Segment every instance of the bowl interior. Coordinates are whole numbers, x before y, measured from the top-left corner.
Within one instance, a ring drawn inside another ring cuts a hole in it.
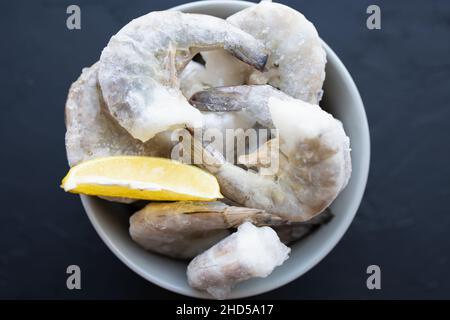
[[[236,286],[229,298],[241,298],[263,293],[283,285],[302,275],[326,256],[342,237],[353,219],[362,198],[366,183],[369,168],[370,150],[369,130],[363,104],[357,89],[349,73],[334,52],[324,43],[327,55],[326,78],[324,85],[324,97],[320,106],[326,109],[343,122],[344,127],[351,141],[353,170],[351,178],[347,187],[332,204],[332,208],[335,218],[329,223],[316,231],[305,239],[291,246],[292,250],[291,257],[268,277],[263,279],[254,279],[243,283]],[[133,270],[146,279],[169,290],[189,296],[203,298],[211,298],[208,294],[193,289],[188,286],[186,278],[186,262],[179,261],[148,252],[142,249],[132,241],[128,233],[128,219],[132,211],[129,206],[109,202],[93,197],[81,196],[82,203],[94,227],[108,247],[126,264]],[[172,9],[187,12],[208,14],[224,18],[253,4],[245,1],[200,1],[186,4]]]

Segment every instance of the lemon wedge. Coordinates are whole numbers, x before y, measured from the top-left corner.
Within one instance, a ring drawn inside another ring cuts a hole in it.
[[[71,168],[62,181],[61,187],[67,192],[90,195],[149,200],[174,201],[188,200],[211,201],[222,197],[218,183],[214,176],[196,167],[183,164],[177,161],[161,158],[137,156],[115,156],[111,157],[99,158],[83,162]]]

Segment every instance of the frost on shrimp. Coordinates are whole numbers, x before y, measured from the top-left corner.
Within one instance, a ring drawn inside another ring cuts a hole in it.
[[[203,253],[192,260],[188,266],[187,273],[189,285],[200,290],[205,290],[210,294],[217,299],[225,299],[228,295],[235,284],[256,277],[266,277],[271,274],[275,267],[282,265],[289,255],[290,249],[281,243],[275,231],[269,227],[256,227],[249,222],[246,222],[239,226],[238,231],[224,239]]]
[[[231,112],[227,109],[226,112],[218,112],[218,110],[212,111],[205,107],[200,110],[203,116],[203,125],[204,129],[216,129],[222,133],[222,137],[226,137],[226,129],[241,129],[245,130],[255,126],[256,122],[252,115],[241,111]],[[195,93],[214,87],[217,82],[213,75],[205,70],[205,66],[195,61],[190,61],[186,67],[181,73],[180,78],[181,89],[184,96],[188,99],[195,96]],[[191,104],[196,101],[189,101]]]
[[[271,175],[263,175],[245,170],[227,162],[216,153],[204,148],[198,143],[194,143],[194,152],[203,158],[202,166],[216,176],[219,182],[222,194],[226,197],[244,206],[259,208],[278,215],[290,221],[307,221],[327,208],[349,181],[351,170],[349,139],[346,135],[341,122],[317,106],[286,96],[280,100],[281,92],[269,86],[238,86],[230,88],[217,88],[198,93],[191,99],[197,105],[206,104],[213,100],[215,104],[223,104],[217,107],[220,111],[227,106],[241,105],[244,112],[250,112],[256,116],[268,113],[274,126],[278,131],[277,137],[279,149],[266,147],[275,141],[270,140],[255,152],[257,157],[259,149],[265,147],[271,152],[269,159],[276,155],[279,162],[278,171]],[[248,90],[257,90],[260,96],[259,100],[246,99]]]
[[[83,161],[100,157],[120,155],[143,155],[150,156],[169,157],[172,146],[169,135],[165,133],[161,133],[146,143],[144,143],[134,138],[111,117],[106,108],[98,83],[98,62],[89,68],[85,68],[79,78],[72,85],[69,92],[65,108],[65,119],[67,131],[65,137],[66,149],[69,165],[73,166]]]
[[[190,61],[183,70],[180,75],[180,89],[185,97],[188,99],[195,93],[212,87],[211,83],[205,68],[202,64],[195,61]]]
[[[184,126],[198,127],[202,126],[202,118],[199,111],[191,107],[179,89],[178,74],[198,51],[223,48],[241,60],[262,71],[267,60],[267,55],[261,42],[239,29],[221,19],[210,16],[169,11],[160,11],[147,14],[132,21],[124,27],[113,37],[103,51],[100,59],[99,80],[103,95],[110,112],[133,137],[145,142],[158,133],[166,130]]]
[[[225,52],[219,50],[212,52],[202,53],[206,66],[207,72],[219,79],[212,86],[228,86],[245,84],[269,84],[294,97],[316,105],[320,101],[322,94],[322,87],[325,77],[326,55],[317,31],[312,23],[307,20],[300,12],[281,4],[263,1],[258,4],[243,10],[229,17],[227,21],[264,42],[270,53],[266,66],[267,71],[261,72],[250,68]]]
[[[181,201],[168,203],[151,203],[130,217],[130,234],[133,240],[145,249],[176,258],[191,258],[209,248],[229,234],[228,228],[234,228],[247,220],[257,225],[281,225],[284,221],[277,216],[267,213],[262,210],[242,207],[230,206],[220,202],[198,202]]]

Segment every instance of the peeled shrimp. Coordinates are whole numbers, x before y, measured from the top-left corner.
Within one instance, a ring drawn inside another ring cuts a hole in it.
[[[198,94],[194,100],[197,105],[207,104],[214,100],[218,110],[222,110],[228,106],[239,106],[255,115],[264,114],[266,109],[274,126],[278,131],[278,136],[268,141],[265,146],[271,153],[268,157],[277,156],[279,163],[278,170],[272,175],[264,175],[245,170],[226,161],[215,151],[202,147],[201,143],[194,143],[194,152],[199,158],[203,156],[202,167],[215,175],[219,182],[223,195],[241,205],[262,209],[291,221],[307,221],[327,208],[349,181],[351,170],[349,139],[346,135],[341,122],[319,107],[285,95],[283,99],[278,98],[283,93],[267,86],[239,86],[232,88],[216,88]],[[250,90],[258,90],[259,96],[257,100],[246,99]],[[278,148],[267,148],[267,144],[277,141]],[[264,117],[258,121],[268,120]]]
[[[276,233],[269,227],[256,227],[249,222],[246,222],[239,226],[238,231],[229,236],[192,260],[188,266],[187,270],[188,284],[194,288],[201,290],[205,290],[214,297],[218,299],[225,299],[235,284],[254,277],[266,277],[273,271],[275,267],[280,266],[288,257],[290,249],[281,243]]]
[[[257,225],[281,225],[284,221],[276,216],[257,209],[230,206],[220,202],[193,202],[181,201],[168,203],[151,203],[130,217],[130,234],[133,240],[146,249],[176,258],[191,258],[209,248],[230,233],[227,229],[236,227],[247,220]]]
[[[122,126],[134,137],[144,142],[147,141],[159,132],[187,125],[191,127],[202,127],[202,117],[199,111],[189,105],[179,88],[178,74],[198,51],[222,48],[257,69],[262,70],[267,60],[267,56],[263,44],[248,34],[221,19],[205,15],[184,13],[172,11],[160,11],[147,14],[130,22],[112,37],[100,58],[99,81],[106,104],[110,112]]]
[[[219,50],[212,52],[202,53],[210,78],[215,78],[214,87],[246,84],[269,84],[298,99],[317,105],[322,95],[322,87],[325,77],[326,54],[314,25],[299,12],[285,5],[268,1],[263,1],[258,4],[238,12],[226,19],[232,24],[263,42],[270,53],[266,66],[266,71],[262,72],[250,68],[225,52]]]
[[[173,145],[170,140],[168,133],[161,133],[146,143],[144,143],[134,138],[111,117],[107,110],[97,81],[98,69],[98,62],[89,68],[85,68],[78,80],[75,81],[70,88],[65,108],[65,117],[67,131],[65,137],[66,149],[69,165],[73,166],[83,161],[100,157],[120,155],[140,155],[166,157],[170,157],[170,151]]]

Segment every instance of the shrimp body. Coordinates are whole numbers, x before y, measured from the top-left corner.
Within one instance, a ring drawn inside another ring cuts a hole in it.
[[[270,54],[267,62],[265,71],[254,70],[223,51],[218,51],[202,53],[206,64],[207,71],[215,81],[212,86],[228,86],[245,84],[269,84],[295,98],[317,105],[322,95],[322,87],[325,77],[326,55],[317,31],[312,23],[305,18],[303,14],[291,8],[281,4],[268,1],[261,1],[260,3],[245,9],[227,18],[227,21],[258,39],[264,43]]]
[[[245,280],[256,277],[266,277],[273,271],[275,267],[280,266],[288,257],[291,249],[281,243],[275,231],[269,227],[257,227],[248,222],[246,222],[239,226],[238,231],[232,234],[215,245],[192,260],[188,266],[187,271],[188,282],[191,287],[201,290],[205,290],[217,299],[225,299],[234,285]]]
[[[246,63],[262,71],[268,57],[262,43],[243,31],[221,19],[210,16],[169,11],[160,11],[147,14],[132,21],[125,26],[111,39],[101,55],[99,70],[99,81],[106,104],[111,114],[133,137],[145,142],[159,132],[185,126],[198,127],[202,125],[202,117],[199,111],[191,107],[179,88],[178,75],[195,54],[201,51],[222,48]]]
[[[220,202],[198,202],[180,201],[168,203],[151,203],[131,216],[129,232],[134,241],[147,250],[182,259],[191,258],[209,248],[230,233],[228,229],[236,227],[247,220],[257,225],[280,225],[284,223],[281,218],[258,209],[230,206]]]
[[[98,62],[92,66],[84,69],[79,78],[74,82],[70,88],[65,108],[65,120],[67,130],[65,136],[66,151],[69,165],[73,166],[81,162],[95,158],[101,157],[121,155],[134,155],[168,157],[173,144],[170,140],[168,134],[164,133],[159,134],[152,139],[145,143],[134,138],[111,117],[106,108],[98,83]]]
[[[262,209],[280,216],[291,221],[307,221],[327,208],[349,181],[351,170],[349,139],[346,135],[341,122],[317,106],[290,97],[286,95],[282,98],[283,93],[267,85],[265,86],[240,86],[228,88],[217,88],[198,93],[191,98],[197,106],[208,105],[212,108],[211,100],[216,104],[222,104],[216,108],[221,111],[229,105],[234,111],[239,104],[243,111],[255,115],[268,113],[274,128],[278,129],[278,136],[258,149],[265,147],[271,152],[269,159],[276,155],[279,161],[278,170],[271,175],[264,175],[247,170],[225,161],[218,153],[203,147],[198,143],[194,143],[194,151],[204,159],[202,166],[216,176],[224,196],[244,206]],[[258,90],[259,100],[247,99],[249,90]],[[276,138],[280,149],[267,147],[268,143],[273,143]],[[268,120],[265,116],[257,121],[263,122]]]

